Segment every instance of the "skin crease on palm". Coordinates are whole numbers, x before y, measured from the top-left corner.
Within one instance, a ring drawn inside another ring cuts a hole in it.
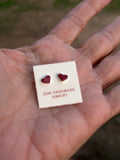
[[[78,37],[88,22],[94,15],[112,1],[108,0],[85,0],[74,9],[47,35],[30,46],[13,49],[0,49],[0,160],[68,160],[91,136],[95,131],[111,118],[120,112],[120,87],[119,85],[113,88],[107,93],[103,95],[103,91],[120,79],[120,51],[111,55],[109,54],[120,44],[120,17],[117,18],[102,30],[91,37],[78,48],[76,49],[71,46],[72,42]],[[77,66],[78,74],[83,97],[83,103],[72,105],[46,109],[38,109],[32,66],[35,65],[54,63],[59,62],[70,61],[75,59]]]

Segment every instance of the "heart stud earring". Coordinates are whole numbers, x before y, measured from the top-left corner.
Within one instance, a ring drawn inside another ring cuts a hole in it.
[[[41,82],[45,84],[50,84],[51,78],[49,75],[46,75],[45,77],[41,79]]]
[[[68,75],[63,74],[59,73],[61,74],[58,74],[58,78],[59,77],[61,81],[64,81],[68,79]]]

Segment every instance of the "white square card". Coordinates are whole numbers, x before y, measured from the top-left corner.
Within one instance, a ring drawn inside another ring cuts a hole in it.
[[[39,65],[33,66],[34,75],[36,88],[39,107],[40,108],[45,108],[71,104],[82,103],[82,98],[79,81],[77,71],[76,65],[75,61],[70,61],[68,62],[56,63],[44,65]]]

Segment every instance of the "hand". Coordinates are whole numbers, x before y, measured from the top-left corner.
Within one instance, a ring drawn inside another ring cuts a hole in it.
[[[119,95],[120,91],[120,86],[117,86],[110,90],[106,95],[102,92],[106,89],[120,78],[120,51],[113,55],[109,55],[117,46],[120,42],[120,18],[118,18],[102,30],[101,32],[97,33],[88,39],[80,48],[76,49],[71,46],[71,44],[84,28],[87,23],[93,16],[110,2],[110,0],[85,0],[69,13],[49,34],[31,46],[11,50],[5,49],[0,49],[0,160],[66,160],[70,158],[88,139],[97,129],[112,117],[120,112],[120,99]],[[80,83],[84,102],[82,104],[39,110],[37,101],[32,68],[33,65],[54,63],[57,62],[70,61],[72,60],[76,60]]]

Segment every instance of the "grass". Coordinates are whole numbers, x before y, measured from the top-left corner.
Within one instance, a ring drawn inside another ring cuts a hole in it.
[[[73,7],[82,1],[83,0],[55,0],[54,5],[54,6],[58,8],[65,7]],[[120,9],[120,0],[114,0],[104,9],[107,11],[119,11]]]
[[[120,0],[113,0],[110,5],[109,5],[105,8],[111,11],[120,11]]]
[[[7,0],[5,1],[1,1],[0,4],[0,9],[5,9],[9,8],[13,6],[17,6],[18,4],[16,1],[12,0]]]
[[[3,0],[5,1],[2,0],[0,3],[0,10],[5,10],[15,8],[14,10],[19,11],[27,11],[31,10],[29,11],[34,10],[44,10],[44,9],[40,4],[40,3],[31,2],[33,3],[29,2],[29,4],[26,0],[22,2],[19,2],[15,0]]]
[[[0,4],[0,9],[4,9],[8,8],[12,6],[16,6],[18,3],[16,1],[12,0],[7,0],[5,1],[1,1]]]
[[[20,2],[21,1],[13,0],[0,0],[0,10],[7,10],[5,9],[14,8],[12,7],[16,8],[17,11],[21,11],[36,10],[41,10],[45,9],[40,5],[40,1],[39,3],[35,1],[36,2],[29,2],[25,0]],[[73,7],[82,1],[83,0],[54,0],[54,2],[53,6],[57,8],[64,8],[62,7],[67,8],[65,7],[69,8],[67,7],[71,8]],[[110,5],[107,6],[105,10],[110,11],[119,11],[120,9],[120,0],[113,0]]]

